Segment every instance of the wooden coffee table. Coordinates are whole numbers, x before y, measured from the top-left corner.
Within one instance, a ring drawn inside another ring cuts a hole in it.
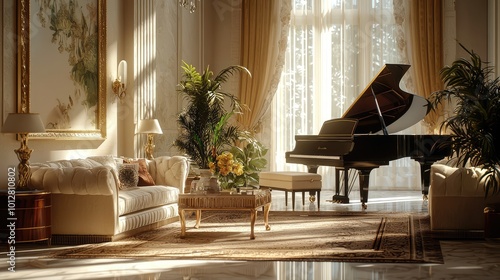
[[[178,205],[179,215],[181,226],[181,238],[184,238],[186,234],[185,211],[190,210],[196,212],[196,221],[195,228],[199,228],[201,219],[201,211],[250,211],[250,222],[251,228],[250,239],[255,239],[254,231],[254,227],[258,209],[263,207],[265,228],[269,231],[270,227],[268,221],[268,216],[271,203],[271,191],[267,190],[255,190],[253,194],[231,194],[227,193],[203,194],[190,193],[179,195]]]

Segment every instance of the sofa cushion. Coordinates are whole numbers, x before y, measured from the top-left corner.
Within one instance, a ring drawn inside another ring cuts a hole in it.
[[[154,186],[155,182],[148,170],[148,166],[146,160],[141,158],[142,159],[132,160],[127,160],[124,162],[133,163],[137,163],[138,165],[138,170],[139,180],[137,185],[140,186]]]
[[[127,188],[136,187],[138,183],[139,179],[139,174],[138,170],[139,168],[138,164],[132,163],[125,163],[119,165],[119,178],[120,184],[118,189],[123,190]]]
[[[149,186],[130,188],[124,190],[120,190],[118,197],[118,210],[119,216],[150,208],[172,203],[177,203],[179,194],[179,189],[174,187],[155,185],[157,186]]]

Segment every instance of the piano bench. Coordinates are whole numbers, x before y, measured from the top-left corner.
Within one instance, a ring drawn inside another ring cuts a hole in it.
[[[261,172],[259,175],[259,184],[261,188],[268,188],[272,190],[280,190],[285,191],[285,204],[287,207],[288,197],[288,192],[292,192],[292,209],[295,210],[295,192],[302,192],[302,204],[305,205],[305,193],[307,190],[310,194],[309,200],[312,202],[317,199],[318,211],[320,208],[320,193],[322,186],[321,175],[313,173],[286,171],[280,172]]]

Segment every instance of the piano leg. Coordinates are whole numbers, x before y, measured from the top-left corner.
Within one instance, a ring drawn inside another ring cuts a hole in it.
[[[358,170],[360,189],[360,199],[362,204],[362,208],[364,209],[368,208],[366,204],[368,200],[369,179],[370,173],[372,169],[360,169]]]
[[[428,198],[428,192],[430,184],[430,171],[431,165],[435,162],[429,162],[425,161],[423,162],[419,161],[420,165],[421,179],[421,186],[423,198],[425,200],[429,199]]]
[[[307,165],[308,171],[308,173],[316,173],[317,175],[317,171],[319,166],[315,165]],[[311,202],[315,202],[316,200],[316,191],[310,191],[309,194],[309,201]],[[304,192],[302,192],[302,197],[303,203],[304,205]],[[319,191],[318,193],[318,211],[319,209]]]
[[[335,194],[332,198],[332,201],[338,203],[348,204],[349,202],[348,194],[349,188],[348,181],[349,177],[348,174],[349,168],[336,168],[335,171]],[[343,171],[343,177],[344,195],[340,195],[340,184],[341,186],[340,177],[340,172]]]
[[[335,186],[335,196],[339,196],[340,194],[340,169],[336,168],[335,171],[335,181],[336,179]]]
[[[347,203],[349,203],[348,194],[349,196],[349,168],[345,168],[344,171],[344,180],[343,184],[344,188],[344,195],[347,199]]]

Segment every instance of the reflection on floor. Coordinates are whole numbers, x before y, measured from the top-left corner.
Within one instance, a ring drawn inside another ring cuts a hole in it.
[[[55,246],[48,247],[44,244],[25,244],[16,247],[15,264],[15,272],[8,272],[9,264],[5,244],[1,251],[4,261],[0,262],[0,279],[51,279],[181,279],[185,280],[210,279],[368,279],[500,279],[500,239],[490,239],[488,240],[446,240],[441,242],[445,263],[441,264],[344,263],[330,262],[248,262],[214,261],[154,261],[114,259],[50,259],[38,258],[49,250],[61,250],[67,247]],[[427,213],[427,202],[422,200],[422,195],[417,191],[371,191],[367,211],[412,212]],[[350,204],[334,204],[328,201],[334,193],[327,191],[321,191],[321,211],[361,211],[359,197],[353,191]],[[288,207],[284,202],[284,192],[274,191],[272,210],[292,210],[290,196]],[[308,201],[303,206],[299,194],[297,194],[295,211],[317,211],[316,204]]]

